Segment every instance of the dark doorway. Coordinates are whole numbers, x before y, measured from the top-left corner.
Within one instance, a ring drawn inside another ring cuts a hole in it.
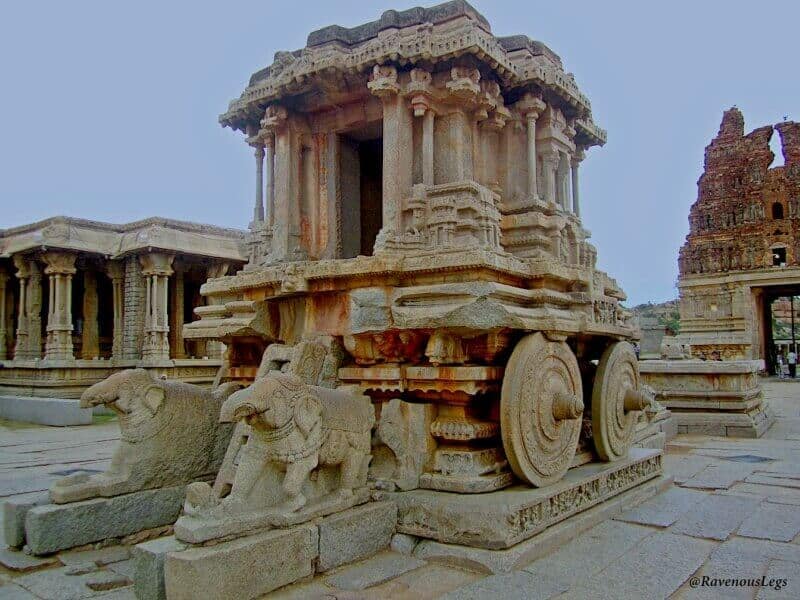
[[[763,297],[763,304],[762,325],[764,333],[764,346],[762,351],[766,366],[767,372],[774,375],[777,371],[778,357],[782,357],[783,363],[787,363],[788,352],[792,350],[797,353],[800,342],[800,285],[794,286],[777,286],[764,288]]]
[[[382,226],[382,185],[383,145],[381,123],[377,122],[359,129],[347,132],[340,137],[340,173],[342,224],[342,258],[350,258],[359,255],[372,256],[375,240]]]

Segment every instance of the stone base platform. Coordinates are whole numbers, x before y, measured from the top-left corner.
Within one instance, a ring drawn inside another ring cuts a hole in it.
[[[661,475],[624,492],[550,527],[533,537],[506,549],[494,550],[439,542],[432,540],[422,540],[414,546],[412,556],[424,560],[458,568],[490,574],[500,574],[515,571],[535,560],[553,552],[585,531],[627,510],[664,491],[672,486],[673,480],[671,476]]]
[[[38,398],[18,396],[0,395],[0,418],[23,422],[52,426],[88,425],[92,423],[93,410],[89,408],[80,408],[78,399],[42,398]]]
[[[762,361],[739,360],[734,361],[666,360],[640,361],[639,366],[643,381],[655,390],[657,401],[670,409],[678,426],[678,433],[754,438],[760,437],[774,423],[774,417],[768,403],[764,400],[758,373],[763,367]]]
[[[662,474],[662,450],[631,448],[628,458],[612,463],[593,463],[570,469],[562,480],[552,486],[536,488],[518,485],[495,492],[478,495],[469,495],[421,490],[402,492],[384,492],[379,495],[396,503],[398,507],[398,531],[404,533],[445,543],[476,547],[492,550],[507,548],[531,538],[555,524],[655,478]]]
[[[396,526],[397,508],[393,503],[384,501],[366,504],[320,519],[285,529],[263,531],[210,546],[189,546],[170,539],[164,542],[139,544],[134,551],[137,560],[134,583],[138,594],[147,590],[147,598],[169,598],[175,600],[202,598],[209,600],[236,598],[242,600],[259,597],[278,588],[345,564],[369,557],[388,547]],[[163,589],[159,577],[159,569],[163,569]]]
[[[12,532],[14,542],[24,543],[33,555],[44,555],[86,544],[120,538],[143,531],[174,523],[180,513],[185,495],[185,485],[149,490],[108,498],[99,498],[64,504],[37,504],[33,502],[26,506],[14,506],[4,507],[4,512],[7,516],[14,512],[13,525],[18,528],[24,521],[24,531]]]

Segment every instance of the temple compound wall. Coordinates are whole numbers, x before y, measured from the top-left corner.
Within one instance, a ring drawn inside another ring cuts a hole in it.
[[[204,303],[199,287],[209,278],[240,269],[243,263],[243,231],[157,218],[119,225],[61,217],[0,231],[0,394],[65,398],[77,397],[84,389],[120,369],[143,365],[173,377],[199,383],[210,383],[220,363],[220,343],[184,340],[182,324],[196,318],[192,310]]]
[[[725,111],[718,135],[705,150],[705,170],[698,182],[698,198],[689,213],[690,230],[679,256],[679,280],[681,324],[681,343],[691,346],[692,356],[711,359],[764,359],[768,366],[773,361],[771,323],[768,317],[768,304],[776,298],[798,293],[800,286],[800,241],[798,229],[800,222],[800,123],[788,121],[758,128],[745,135],[743,114],[736,108]],[[775,158],[768,144],[776,129],[780,137],[784,166],[769,167]]]

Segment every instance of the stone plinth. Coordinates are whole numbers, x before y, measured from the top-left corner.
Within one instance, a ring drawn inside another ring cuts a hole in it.
[[[388,547],[396,526],[397,506],[391,502],[374,502],[314,521],[288,528],[256,532],[246,536],[209,546],[189,546],[169,552],[170,545],[176,543],[173,537],[161,544],[143,544],[137,547],[136,556],[141,557],[135,576],[136,589],[159,590],[158,569],[164,569],[165,597],[156,592],[152,598],[188,599],[201,597],[207,599],[254,598],[314,574],[369,557]],[[167,557],[161,562],[160,555],[165,548]]]
[[[45,504],[30,507],[25,516],[25,542],[33,554],[39,555],[96,542],[119,538],[142,531],[173,523],[180,512],[185,493],[185,486],[180,486],[137,492],[109,498],[99,498],[65,504]]]
[[[662,451],[632,447],[627,458],[613,463],[594,463],[574,468],[558,483],[542,488],[532,488],[520,485],[487,494],[471,495],[423,490],[384,494],[398,505],[398,531],[446,543],[492,549],[508,548],[534,536],[551,526],[661,475],[662,471]]]
[[[640,372],[645,383],[656,391],[656,399],[670,410],[677,421],[679,433],[691,433],[735,437],[760,437],[772,424],[774,417],[763,396],[758,373],[763,367],[763,361],[753,360],[732,361],[669,360],[640,361]]]

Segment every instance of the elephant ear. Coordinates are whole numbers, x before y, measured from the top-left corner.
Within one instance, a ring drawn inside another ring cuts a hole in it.
[[[165,391],[162,387],[155,385],[150,385],[145,391],[143,397],[143,403],[152,416],[155,416],[165,399]]]
[[[308,394],[303,396],[296,401],[294,407],[294,421],[304,437],[307,437],[314,427],[321,419],[321,407],[318,400],[312,395]]]

